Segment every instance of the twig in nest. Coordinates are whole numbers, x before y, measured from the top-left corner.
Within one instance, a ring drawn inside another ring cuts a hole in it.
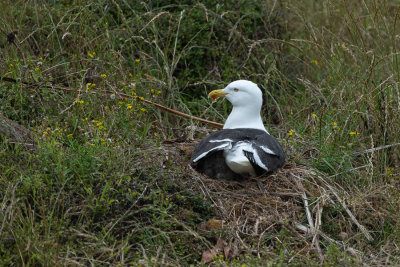
[[[319,225],[318,223],[317,227],[314,227],[313,219],[311,213],[309,209],[309,205],[307,197],[304,191],[302,194],[303,203],[304,201],[304,206],[306,211],[307,219],[309,223],[311,231],[313,235],[312,245],[314,245],[318,253],[318,255],[322,262],[324,259],[324,257],[321,249],[319,244],[319,240],[318,235],[319,235],[318,231]],[[316,218],[316,223],[318,222]]]
[[[347,206],[345,202],[340,197],[334,188],[321,177],[319,177],[322,181],[329,189],[334,195],[338,200],[342,206],[346,211],[346,212],[350,217],[353,222],[354,222],[364,235],[369,241],[372,241],[373,239],[372,237],[364,226],[360,224],[356,218]]]
[[[307,218],[310,228],[311,232],[313,235],[312,244],[310,245],[314,246],[317,251],[319,257],[322,262],[324,258],[321,248],[319,244],[319,228],[321,221],[317,214],[317,217],[316,215],[315,226],[309,207],[309,205],[307,196],[305,192],[306,191],[302,184],[300,183],[300,179],[296,179],[296,183],[298,187],[301,191],[301,195],[306,213]],[[294,177],[298,178],[296,175]],[[322,209],[321,212],[322,214]]]
[[[305,233],[306,234],[312,234],[310,227],[308,227],[299,223],[295,223],[295,227],[296,229],[301,231]],[[341,246],[342,244],[342,243],[338,241],[331,238],[320,230],[318,231],[322,238],[323,238],[329,242],[334,243]]]
[[[316,170],[313,170],[321,175],[319,175],[316,176],[333,194],[337,199],[342,206],[346,211],[346,212],[350,217],[350,219],[354,222],[364,235],[369,241],[372,241],[373,239],[372,237],[364,226],[360,224],[356,218],[347,206],[345,202],[340,197],[336,190],[323,178],[323,176],[327,177],[326,176],[325,174],[320,172]],[[303,186],[299,183],[298,181],[299,186]]]

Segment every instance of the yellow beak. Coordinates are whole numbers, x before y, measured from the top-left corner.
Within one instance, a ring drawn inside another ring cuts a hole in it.
[[[214,90],[210,92],[208,96],[211,98],[215,99],[221,97],[223,97],[229,93],[222,92],[223,89],[219,89],[221,90]]]

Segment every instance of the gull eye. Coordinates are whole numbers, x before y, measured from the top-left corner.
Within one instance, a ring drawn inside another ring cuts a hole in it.
[[[240,90],[238,88],[234,88],[233,90],[234,92],[238,92]]]

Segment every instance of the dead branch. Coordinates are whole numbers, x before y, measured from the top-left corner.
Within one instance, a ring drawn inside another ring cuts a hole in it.
[[[352,156],[358,156],[366,153],[370,153],[381,150],[389,148],[400,145],[400,143],[396,143],[394,144],[381,146],[369,149],[362,151],[352,153]]]
[[[109,90],[93,91],[88,92],[94,94],[98,93],[104,95],[113,95],[121,99],[134,98],[138,100],[147,105],[151,105],[175,115],[183,117],[191,120],[195,120],[211,126],[218,129],[222,129],[223,124],[218,123],[197,117],[172,109],[151,101],[138,97],[131,96],[123,93],[110,91]],[[73,91],[73,92],[83,90],[80,88],[73,88],[65,87],[54,85],[49,85],[43,84],[42,87],[53,89],[68,91]],[[0,77],[0,81],[1,80],[8,82],[17,83],[19,82],[26,85],[31,86],[39,86],[39,84],[30,83],[23,81],[18,81],[12,78],[4,77]]]

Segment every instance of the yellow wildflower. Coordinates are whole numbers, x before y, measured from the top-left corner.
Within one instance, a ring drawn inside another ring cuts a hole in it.
[[[103,73],[105,74],[101,74],[102,79],[103,78],[106,78],[107,76],[107,74]]]
[[[46,131],[44,131],[43,134],[46,135],[49,133]]]
[[[147,110],[145,108],[141,108],[141,111],[144,112]]]
[[[77,103],[79,104],[83,104],[85,102],[83,100],[79,100],[78,98]]]
[[[140,59],[136,59],[135,62],[138,63],[140,62]]]
[[[130,109],[132,109],[132,105],[131,104],[127,104],[127,108]]]
[[[70,137],[74,134],[70,133],[72,134],[68,134],[67,137]]]
[[[292,136],[294,134],[294,130],[289,130],[289,136]]]
[[[86,86],[86,91],[88,91],[92,89],[92,88],[96,86],[96,84],[94,83],[87,83]]]
[[[313,60],[312,63],[315,63],[313,64],[318,65],[318,61],[317,60]]]
[[[314,118],[318,116],[314,113],[311,115],[313,119]]]
[[[34,69],[37,73],[39,70],[39,68],[37,67]]]
[[[358,135],[361,133],[352,131],[348,134],[353,135]]]

